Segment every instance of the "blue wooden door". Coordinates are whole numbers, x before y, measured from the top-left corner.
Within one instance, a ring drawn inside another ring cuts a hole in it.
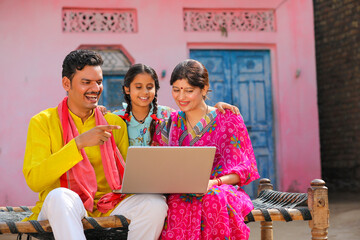
[[[99,104],[104,105],[108,110],[112,111],[120,109],[122,109],[122,102],[124,102],[124,97],[122,89],[124,76],[116,75],[104,75],[103,80],[103,92],[100,98]]]
[[[276,184],[274,161],[273,119],[272,100],[270,51],[266,50],[190,50],[190,58],[195,59],[203,63],[209,72],[210,88],[212,91],[209,95],[210,99],[207,104],[213,105],[217,102],[222,101],[230,103],[239,107],[250,135],[261,177],[270,178],[273,183]],[[245,191],[253,198],[257,195],[258,181],[244,187]]]

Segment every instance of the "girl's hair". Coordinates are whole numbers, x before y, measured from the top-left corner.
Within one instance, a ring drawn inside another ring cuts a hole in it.
[[[181,79],[186,79],[190,85],[195,86],[193,87],[198,87],[203,90],[205,86],[209,86],[209,81],[208,72],[204,65],[198,61],[192,59],[188,59],[179,63],[174,69],[171,75],[170,83],[172,86],[174,82]]]
[[[132,112],[132,107],[130,95],[125,92],[125,87],[130,88],[130,85],[134,79],[138,74],[149,74],[152,78],[154,80],[155,86],[155,94],[154,98],[152,102],[153,108],[154,106],[153,114],[157,115],[158,108],[157,105],[157,93],[160,87],[158,77],[154,69],[144,64],[139,63],[131,66],[129,70],[127,72],[124,78],[123,91],[125,100],[127,104],[127,108],[126,109],[125,114],[130,114],[131,110]],[[151,137],[149,145],[151,145],[153,140],[153,136],[155,132],[156,126],[156,120],[152,118],[149,129],[150,133],[150,137]],[[149,111],[151,111],[151,104],[150,107]]]

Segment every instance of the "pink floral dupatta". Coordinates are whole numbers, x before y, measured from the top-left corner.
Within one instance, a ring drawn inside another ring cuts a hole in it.
[[[95,172],[83,148],[80,151],[84,159],[78,163],[68,171],[62,175],[60,179],[61,187],[69,188],[70,189],[78,194],[83,202],[84,206],[88,211],[93,212],[94,198],[97,188],[97,184]],[[121,183],[124,171],[125,164],[121,155],[115,143],[113,134],[110,139],[100,146],[102,161],[105,174],[108,183],[112,190],[121,189]],[[65,97],[62,102],[58,106],[58,112],[62,124],[64,145],[79,135],[76,127],[68,109],[67,102],[68,97]],[[113,208],[123,199],[124,195],[120,194],[109,193],[101,197],[97,205],[98,210],[103,213],[105,213]],[[108,124],[99,109],[95,108],[95,113],[96,125],[108,125]]]

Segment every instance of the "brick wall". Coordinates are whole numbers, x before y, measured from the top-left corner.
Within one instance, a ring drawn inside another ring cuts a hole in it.
[[[360,0],[314,0],[315,27],[316,49],[318,95],[322,168],[323,179],[327,182],[330,190],[360,190]]]

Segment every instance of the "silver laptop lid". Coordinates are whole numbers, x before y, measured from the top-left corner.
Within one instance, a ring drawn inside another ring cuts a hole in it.
[[[121,193],[205,193],[208,185],[216,149],[215,147],[149,147],[131,146],[128,150],[126,164]]]

